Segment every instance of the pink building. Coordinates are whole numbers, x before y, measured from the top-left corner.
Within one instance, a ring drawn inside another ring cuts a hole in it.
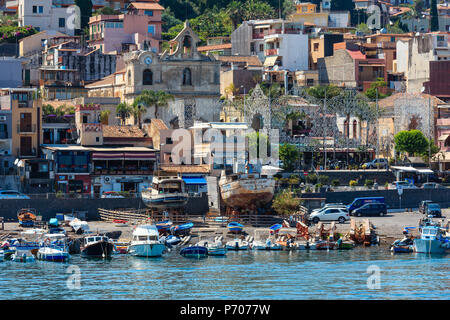
[[[128,51],[130,47],[151,50],[158,53],[160,49],[162,17],[161,16],[164,9],[158,2],[158,0],[141,0],[138,2],[132,2],[128,7],[128,13],[119,15],[100,15],[91,17],[89,21],[90,35],[89,45],[99,48],[104,53]]]

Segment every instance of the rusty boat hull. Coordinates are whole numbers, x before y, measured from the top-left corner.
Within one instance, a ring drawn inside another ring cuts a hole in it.
[[[267,178],[255,179],[244,179],[230,182],[226,181],[221,181],[220,186],[221,197],[225,204],[231,207],[248,207],[253,205],[257,207],[261,207],[266,205],[273,199],[275,186],[275,180]]]

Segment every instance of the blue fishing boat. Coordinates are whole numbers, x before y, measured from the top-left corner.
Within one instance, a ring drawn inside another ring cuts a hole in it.
[[[51,218],[49,221],[48,226],[53,227],[58,227],[59,223],[58,219],[55,218]]]
[[[180,252],[180,256],[181,255],[185,257],[197,258],[201,258],[206,257],[208,253],[208,249],[206,247],[200,246],[189,246],[191,247],[187,247],[183,248]]]
[[[159,222],[155,224],[157,228],[160,233],[166,231],[168,231],[171,227],[173,223],[169,220],[164,220],[166,221]]]
[[[430,215],[425,222],[420,228],[421,235],[420,239],[414,239],[414,251],[418,253],[424,253],[433,254],[437,253],[442,254],[446,252],[446,250],[450,249],[450,239],[447,239],[445,229],[438,223],[433,221]]]
[[[172,226],[170,229],[172,234],[176,235],[181,234],[188,234],[192,228],[193,227],[193,223],[191,222],[183,224],[176,226]]]
[[[244,227],[243,225],[237,222],[230,222],[227,227],[228,227],[229,231],[233,233],[240,233]]]
[[[279,231],[282,227],[282,224],[275,224],[273,225],[269,228],[271,233],[275,233]]]

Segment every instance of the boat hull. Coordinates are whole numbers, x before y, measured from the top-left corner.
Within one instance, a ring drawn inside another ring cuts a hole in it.
[[[184,193],[170,195],[164,194],[160,194],[156,195],[142,192],[142,200],[147,207],[154,208],[175,208],[182,207],[186,205],[188,201],[188,195]]]
[[[180,255],[190,258],[201,258],[206,257],[208,253],[208,249],[206,247],[196,246],[191,246],[193,247],[188,247],[184,248],[180,251]]]
[[[227,252],[227,249],[224,247],[219,247],[217,248],[207,248],[208,250],[207,254],[213,256],[225,256]]]
[[[264,206],[272,200],[274,193],[275,181],[271,179],[250,179],[248,180],[235,181],[226,183],[219,183],[221,192],[221,196],[226,205],[233,207],[249,207],[249,205]]]
[[[59,250],[44,250],[40,249],[37,253],[36,256],[38,260],[48,261],[55,262],[65,262],[69,260],[69,254],[66,252]]]
[[[391,251],[394,253],[408,253],[413,252],[414,249],[413,246],[406,245],[403,245],[399,246],[393,246],[391,247]]]
[[[153,243],[151,244],[134,244],[136,245],[131,244],[129,247],[129,253],[134,256],[143,257],[161,257],[165,249],[164,245],[160,243]]]
[[[109,257],[111,256],[114,249],[114,245],[112,243],[104,241],[100,241],[93,244],[91,244],[85,247],[81,250],[81,254],[86,257],[90,256],[95,257]]]
[[[442,247],[442,242],[438,240],[432,240],[414,239],[414,251],[417,253],[428,253],[435,254],[433,253],[441,254],[445,253],[445,249],[446,248]]]

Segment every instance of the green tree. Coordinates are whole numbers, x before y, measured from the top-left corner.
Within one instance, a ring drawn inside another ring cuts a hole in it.
[[[183,23],[181,20],[176,18],[170,7],[166,7],[161,16],[163,24],[162,25],[162,32],[168,32],[170,28]]]
[[[162,90],[158,91],[147,90],[143,90],[139,96],[134,100],[134,105],[143,105],[147,107],[155,106],[155,113],[153,117],[158,118],[159,114],[158,113],[160,107],[168,106],[169,102],[174,100],[174,96],[163,91]]]
[[[415,0],[414,3],[414,8],[415,16],[418,17],[420,16],[424,8],[424,4],[423,0]]]
[[[75,4],[80,8],[81,20],[81,27],[82,31],[85,27],[87,27],[89,23],[89,19],[92,15],[92,13],[93,5],[91,0],[75,0]]]
[[[226,11],[230,18],[233,26],[233,30],[235,30],[242,21],[243,14],[243,7],[241,2],[234,0],[233,1],[229,3],[226,9]]]
[[[369,89],[368,88],[364,94],[371,100],[376,100],[377,96],[377,90],[378,92],[378,99],[382,99],[388,96],[387,94],[382,94],[380,91],[381,88],[386,88],[387,86],[387,82],[383,80],[385,79],[383,78],[377,78],[375,82],[371,83],[371,85]]]
[[[243,19],[244,21],[253,20],[268,19],[275,18],[278,16],[272,6],[262,1],[258,0],[247,0],[244,5],[244,10]]]
[[[361,23],[356,26],[356,31],[363,32],[361,33],[367,34],[371,34],[371,30],[369,28],[366,23]]]
[[[341,93],[342,89],[334,85],[328,85],[324,86],[318,85],[319,86],[314,86],[307,89],[307,94],[317,99],[324,99],[326,95],[326,99],[330,99],[334,97],[339,95]]]
[[[287,18],[290,15],[296,11],[296,7],[294,1],[292,0],[284,0],[283,5],[283,18]]]
[[[272,205],[272,207],[278,214],[283,215],[288,215],[292,214],[296,211],[297,211],[300,204],[300,200],[295,198],[294,198],[290,190],[285,190],[280,193],[277,194],[274,199]]]
[[[103,110],[102,112],[101,110],[100,116],[100,120],[102,124],[107,125],[108,125],[109,121],[109,116],[111,112],[110,110]]]
[[[431,20],[430,21],[430,28],[432,32],[437,31],[439,31],[439,24],[437,6],[437,1],[435,0],[431,0],[430,11]]]
[[[129,105],[126,103],[124,102],[117,105],[116,110],[117,115],[120,119],[121,121],[121,125],[125,125],[126,121],[126,119],[130,117],[133,112],[133,108]]]
[[[296,146],[291,144],[281,144],[279,150],[279,156],[281,161],[283,161],[283,168],[288,171],[293,171],[297,162],[300,158],[301,153],[300,152]]]
[[[103,15],[116,15],[120,14],[120,11],[116,11],[110,7],[106,7],[108,6],[101,8],[95,11],[92,15],[92,16]]]
[[[411,130],[409,131],[401,131],[394,136],[394,139],[396,150],[402,152],[406,152],[410,155],[417,155],[415,154],[421,155],[425,153],[428,149],[429,143],[424,135],[421,131],[417,130]]]

